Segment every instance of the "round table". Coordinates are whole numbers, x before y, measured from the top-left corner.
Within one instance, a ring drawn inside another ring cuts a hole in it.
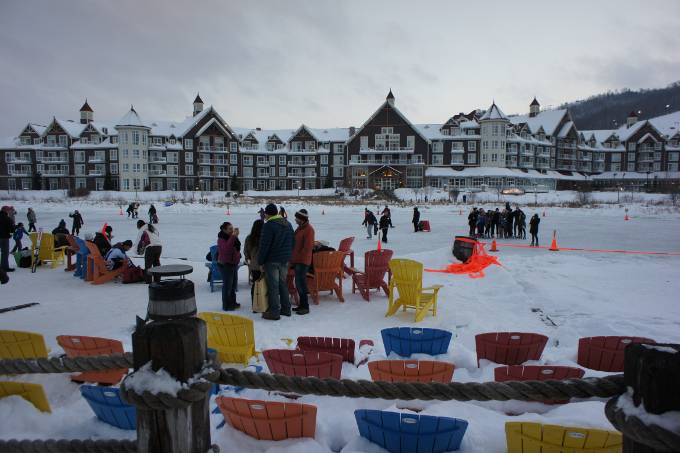
[[[181,280],[184,279],[184,276],[193,272],[193,267],[189,265],[183,264],[170,264],[168,265],[164,265],[152,267],[148,271],[152,276],[165,277],[175,277],[179,276]]]

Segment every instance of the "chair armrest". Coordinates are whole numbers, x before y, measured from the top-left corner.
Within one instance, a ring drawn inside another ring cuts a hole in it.
[[[348,267],[344,270],[346,271],[350,274],[364,274],[364,272],[362,272],[355,268],[351,267]]]
[[[64,251],[69,247],[67,246],[61,246],[59,247],[55,247],[54,250],[55,252],[60,251]]]
[[[438,285],[433,285],[428,287],[422,288],[423,291],[428,290],[430,290],[436,292],[443,288],[443,285],[440,285],[436,284]]]

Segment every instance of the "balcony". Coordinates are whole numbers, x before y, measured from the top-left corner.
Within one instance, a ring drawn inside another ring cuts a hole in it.
[[[559,158],[562,159],[573,159],[575,158],[575,154],[572,152],[567,152],[561,151],[559,154]]]
[[[167,162],[167,157],[155,156],[151,155],[149,158],[149,163],[152,164],[166,164]]]
[[[508,148],[506,151],[506,155],[516,155],[517,153],[517,149],[515,148]]]
[[[561,164],[557,166],[557,168],[558,170],[573,171],[577,170],[576,169],[575,165],[571,164],[567,165],[568,164]]]
[[[62,170],[49,170],[45,169],[41,174],[41,176],[45,177],[66,176],[67,176],[67,172]]]
[[[532,157],[532,159],[534,155],[533,151],[528,150],[525,150],[521,151],[521,156]]]
[[[396,153],[413,154],[414,152],[414,147],[394,147],[389,149],[385,148],[361,148],[360,151],[361,154],[398,154]]]
[[[292,149],[291,152],[294,153],[314,153],[318,150],[315,148],[298,148],[296,149]]]
[[[316,173],[309,173],[307,174],[290,174],[286,177],[289,179],[296,179],[311,178],[315,178],[317,177]]]
[[[68,144],[50,143],[49,142],[42,145],[43,148],[51,148],[49,149],[59,148],[66,149],[67,145]]]
[[[535,168],[540,169],[549,169],[550,167],[549,163],[542,163],[538,162],[535,164]]]
[[[91,170],[88,172],[88,176],[104,176],[104,172],[96,170]]]
[[[67,157],[55,156],[44,156],[40,157],[37,157],[36,160],[41,163],[68,163],[68,161]]]
[[[452,159],[451,161],[451,165],[464,165],[464,160],[462,159],[456,160]]]
[[[220,165],[225,166],[229,165],[228,161],[224,160],[208,159],[201,159],[198,161],[199,165]]]
[[[452,148],[451,151],[452,154],[462,154],[464,153],[464,149],[462,148]]]
[[[199,145],[199,151],[203,152],[207,152],[224,153],[228,152],[224,145],[209,146],[207,145]]]
[[[93,156],[89,158],[88,159],[88,163],[105,163],[105,157],[103,156]]]
[[[163,176],[167,176],[167,171],[165,170],[149,170],[149,176],[157,176],[155,177]]]
[[[289,162],[288,161],[288,166],[303,167],[315,167],[316,165],[316,161],[301,161],[293,160]]]
[[[27,164],[31,163],[31,159],[30,156],[26,157],[21,157],[9,156],[7,160],[6,161],[7,163],[18,164]]]
[[[241,146],[240,149],[242,151],[260,151],[260,148],[257,146]]]
[[[538,158],[544,159],[548,159],[550,158],[550,154],[549,152],[547,153],[539,153],[535,156]]]
[[[362,159],[350,160],[349,165],[373,165],[377,166],[390,165],[402,165],[421,164],[425,163],[421,160],[401,158],[403,159],[386,159],[378,160]]]
[[[26,177],[31,176],[31,174],[27,172],[20,170],[16,170],[11,172],[10,173],[9,171],[8,176],[13,177]]]
[[[259,167],[269,167],[270,165],[269,161],[268,160],[264,161],[259,161],[259,159],[256,163],[256,166]]]

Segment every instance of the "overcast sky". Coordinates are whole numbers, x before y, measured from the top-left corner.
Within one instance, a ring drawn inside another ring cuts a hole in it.
[[[78,120],[78,109],[87,96],[97,121],[116,121],[133,104],[143,120],[180,120],[190,114],[195,93],[199,92],[205,103],[214,105],[230,125],[242,127],[291,128],[303,123],[315,127],[360,125],[375,111],[391,87],[398,106],[414,123],[443,122],[454,113],[488,106],[493,98],[506,113],[524,113],[535,94],[544,107],[614,89],[664,86],[680,78],[680,1],[674,1],[451,1],[369,1],[311,0],[307,1],[49,0],[0,0],[0,136],[16,135],[28,121],[45,124],[53,117]]]

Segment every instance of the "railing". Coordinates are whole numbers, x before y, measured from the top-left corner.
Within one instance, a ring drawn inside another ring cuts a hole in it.
[[[13,177],[23,177],[30,176],[31,174],[27,172],[22,171],[18,171],[14,170],[16,171],[10,172],[9,171],[8,176]]]
[[[393,148],[360,148],[360,153],[388,153],[386,154],[393,153],[414,153],[414,147],[395,147]]]
[[[239,148],[243,151],[258,151],[261,149],[257,146],[242,146]]]
[[[228,161],[224,160],[222,160],[202,159],[198,161],[199,165],[221,165],[225,166],[229,165]]]
[[[453,160],[452,158],[451,163],[451,165],[464,165],[464,161],[463,159],[457,160]]]
[[[104,163],[105,161],[105,157],[91,157],[88,159],[88,163]]]
[[[199,145],[199,151],[208,152],[227,152],[227,149],[223,146],[215,146]]]
[[[358,160],[350,160],[349,164],[352,165],[399,165],[420,164],[424,164],[423,160],[414,161],[416,160],[402,159],[390,159],[376,160],[360,159]]]
[[[268,160],[263,162],[262,161],[258,161],[256,162],[256,166],[261,167],[269,167],[270,165]]]
[[[66,148],[67,145],[65,144],[53,143],[46,143],[41,146],[44,148]]]
[[[31,163],[31,159],[30,157],[26,158],[10,156],[6,161],[8,163]]]
[[[150,156],[149,159],[149,163],[154,164],[163,164],[167,163],[167,157],[158,157]]]
[[[49,170],[45,170],[40,174],[45,177],[58,176],[67,176],[67,172],[66,172],[62,170],[55,170],[53,171]]]
[[[317,151],[317,149],[315,148],[301,148],[297,149],[292,149],[291,152],[296,153],[313,153]]]
[[[149,175],[152,176],[165,176],[167,175],[167,171],[165,170],[149,170]]]
[[[95,170],[91,170],[88,172],[88,176],[103,176],[104,174],[103,172]]]
[[[316,161],[299,161],[293,160],[289,162],[288,161],[288,166],[316,166]]]
[[[67,157],[53,156],[44,156],[42,157],[38,157],[35,159],[39,162],[44,163],[65,163],[69,162]]]

